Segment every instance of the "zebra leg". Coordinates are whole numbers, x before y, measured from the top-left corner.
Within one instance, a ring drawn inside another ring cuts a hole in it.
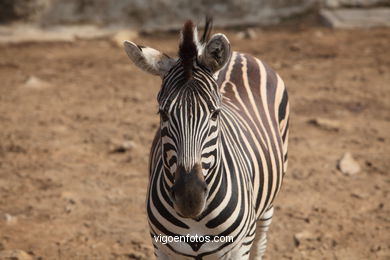
[[[252,245],[250,256],[250,260],[261,260],[265,252],[267,244],[267,232],[272,221],[274,210],[273,206],[267,210],[260,219],[257,224],[256,231],[256,233],[254,241]]]

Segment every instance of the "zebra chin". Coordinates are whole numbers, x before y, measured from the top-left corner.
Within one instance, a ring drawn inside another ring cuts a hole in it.
[[[195,164],[193,168],[189,171],[186,171],[184,167],[179,166],[175,174],[175,180],[174,184],[171,189],[171,197],[175,211],[179,214],[178,215],[184,218],[190,218],[195,219],[201,215],[205,208],[208,194],[208,190],[207,185],[204,178],[200,164]]]

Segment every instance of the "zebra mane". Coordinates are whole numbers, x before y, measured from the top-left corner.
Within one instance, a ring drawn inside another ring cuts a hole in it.
[[[182,32],[182,36],[181,43],[179,47],[179,57],[181,61],[181,63],[183,67],[185,78],[188,80],[192,78],[193,63],[197,56],[198,52],[194,37],[194,27],[192,21],[188,20],[184,25]]]
[[[185,23],[183,28],[181,32],[181,42],[179,46],[179,57],[184,71],[185,79],[188,80],[192,78],[193,67],[193,63],[199,54],[203,49],[209,40],[213,25],[213,20],[211,16],[206,16],[204,31],[202,36],[200,40],[198,40],[198,35],[197,28],[194,28],[193,21],[189,20]]]

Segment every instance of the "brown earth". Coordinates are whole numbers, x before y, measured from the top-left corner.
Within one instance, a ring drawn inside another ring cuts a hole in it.
[[[141,72],[129,62],[123,50],[107,40],[95,40],[70,43],[53,43],[6,45],[0,47],[0,250],[21,249],[36,259],[153,259],[153,254],[147,224],[144,205],[147,182],[147,168],[149,147],[158,124],[156,97],[159,87],[159,79]],[[257,39],[239,39],[234,31],[227,32],[234,49],[253,54],[274,67],[284,79],[289,89],[291,104],[291,124],[289,168],[282,191],[277,201],[276,212],[270,234],[266,259],[390,259],[390,211],[389,207],[390,127],[390,29],[334,31],[315,26],[293,27],[256,29]],[[177,36],[171,34],[154,37],[140,36],[137,42],[163,50],[172,55],[176,52]],[[361,167],[361,171],[353,176],[344,175],[337,168],[337,161],[349,151]]]

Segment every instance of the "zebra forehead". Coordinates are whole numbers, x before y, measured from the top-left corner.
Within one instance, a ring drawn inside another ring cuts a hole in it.
[[[181,78],[181,71],[177,74],[175,79],[169,79],[163,83],[162,88],[158,96],[158,101],[160,105],[160,109],[164,107],[166,111],[168,109],[175,103],[179,103],[183,104],[183,101],[200,102],[207,103],[211,107],[219,107],[221,100],[221,94],[218,86],[212,76],[200,72],[200,69],[195,71],[194,76],[191,80],[187,81]]]
[[[219,106],[220,100],[213,95],[208,95],[206,93],[195,88],[186,88],[179,92],[177,96],[173,99],[166,103],[166,110],[175,109],[182,109],[183,111],[208,110],[212,111],[216,110]]]

